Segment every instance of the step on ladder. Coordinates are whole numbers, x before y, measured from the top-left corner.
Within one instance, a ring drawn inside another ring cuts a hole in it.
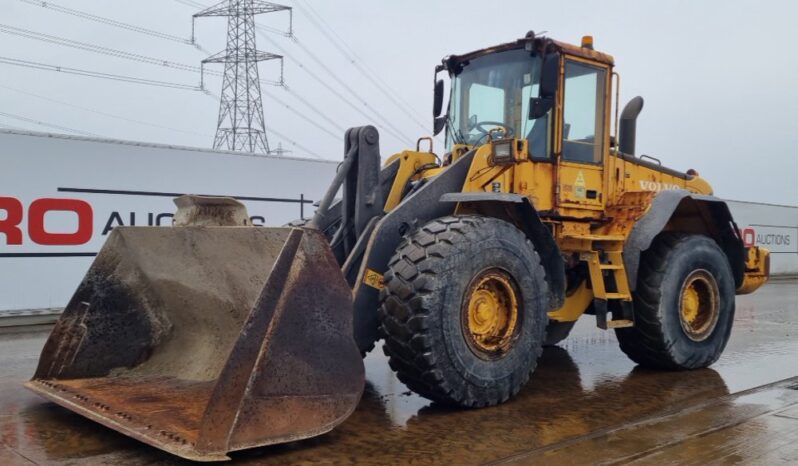
[[[594,297],[593,304],[598,327],[603,329],[633,327],[634,323],[632,297],[623,259],[623,247],[624,243],[621,238],[596,236],[592,238],[594,246],[591,251],[580,253],[580,259],[588,264],[589,273]],[[608,320],[608,315],[611,303],[613,319]]]

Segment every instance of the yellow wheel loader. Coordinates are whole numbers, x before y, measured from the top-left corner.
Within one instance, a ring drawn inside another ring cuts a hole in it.
[[[744,245],[727,206],[695,171],[681,172],[662,166],[657,158],[635,155],[635,123],[644,101],[635,97],[619,112],[619,79],[611,56],[594,50],[589,36],[577,47],[530,33],[518,40],[466,54],[446,57],[435,70],[434,133],[446,132],[447,147],[442,159],[423,144],[380,161],[378,132],[371,126],[350,129],[345,136],[345,157],[312,220],[281,228],[253,227],[243,206],[233,199],[182,196],[172,228],[122,227],[114,229],[47,341],[29,388],[48,399],[118,431],[179,456],[196,460],[222,460],[230,451],[306,438],[329,431],[355,410],[364,386],[363,355],[379,340],[400,380],[419,394],[436,402],[465,407],[484,407],[507,401],[528,382],[543,348],[565,338],[576,320],[588,313],[600,329],[614,329],[622,351],[639,365],[669,370],[704,368],[719,359],[731,332],[737,294],[753,292],[769,278],[769,252]],[[445,110],[442,72],[450,78],[449,102]]]

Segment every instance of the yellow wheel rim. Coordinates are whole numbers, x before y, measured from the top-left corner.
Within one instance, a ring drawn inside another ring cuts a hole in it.
[[[519,316],[518,292],[513,280],[507,273],[499,269],[489,269],[477,275],[472,281],[466,293],[462,313],[462,318],[464,333],[469,346],[480,356],[491,358],[502,357],[510,348],[517,333]]]
[[[685,280],[682,287],[680,297],[680,308],[679,312],[681,325],[686,335],[694,341],[702,341],[709,337],[716,325],[718,320],[720,307],[718,286],[713,276],[706,270],[700,269],[692,272]]]

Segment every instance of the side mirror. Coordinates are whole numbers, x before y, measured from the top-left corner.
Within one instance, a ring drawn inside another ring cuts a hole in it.
[[[534,97],[530,98],[529,115],[529,119],[534,120],[546,115],[554,105],[554,97]]]
[[[434,136],[439,134],[445,127],[446,123],[446,117],[444,116],[439,116],[434,119],[434,123],[433,134]]]
[[[438,117],[441,115],[443,108],[444,88],[444,84],[443,80],[437,80],[435,83],[434,92],[433,113],[433,117]]]
[[[554,105],[556,92],[559,80],[559,55],[555,53],[551,53],[544,56],[541,68],[541,74],[538,97],[534,97],[530,98],[529,113],[529,119],[537,119],[547,114]]]

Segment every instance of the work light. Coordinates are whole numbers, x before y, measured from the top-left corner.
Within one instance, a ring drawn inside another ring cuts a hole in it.
[[[494,165],[501,165],[513,163],[515,161],[514,140],[512,139],[502,139],[493,141],[492,142],[492,161]]]

